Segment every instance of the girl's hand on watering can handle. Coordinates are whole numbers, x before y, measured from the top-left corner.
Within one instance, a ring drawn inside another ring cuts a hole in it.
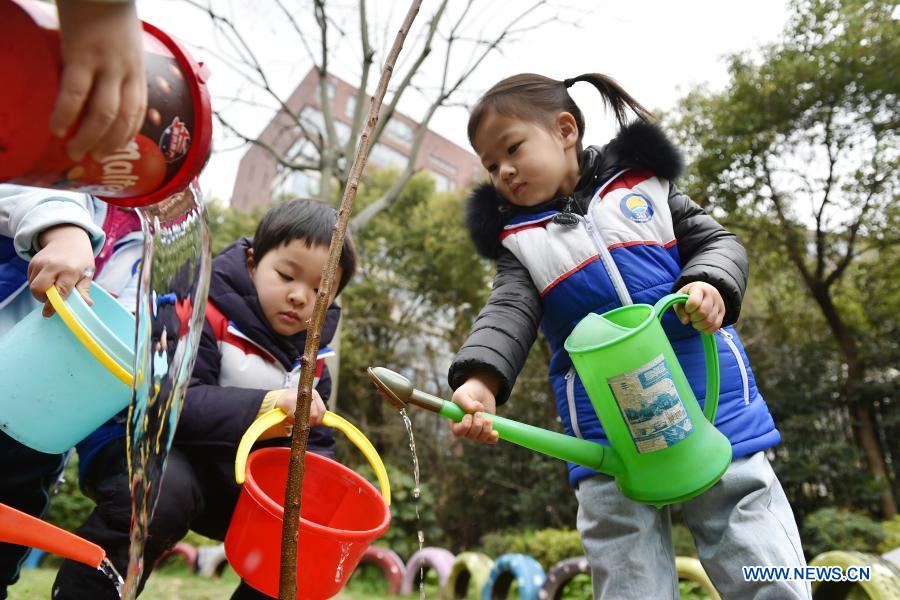
[[[676,304],[674,308],[681,322],[686,325],[690,324],[695,328],[703,333],[712,334],[721,327],[725,313],[725,305],[721,295],[715,287],[702,281],[698,281],[687,284],[677,293],[687,294],[690,298],[683,304]]]
[[[144,68],[143,33],[132,1],[103,2],[80,0],[59,0],[58,5],[63,64],[60,89],[49,126],[56,136],[63,137],[82,112],[83,119],[76,133],[65,145],[71,159],[80,161],[89,151],[97,160],[123,146],[138,133],[144,120],[147,103],[147,86]]]
[[[91,243],[87,233],[81,227],[74,225],[58,225],[45,230],[37,237],[41,248],[29,262],[27,276],[30,283],[30,290],[34,297],[45,304],[42,314],[46,317],[52,316],[55,312],[46,295],[46,290],[54,284],[64,300],[73,289],[77,289],[88,304],[93,304],[88,294],[95,264]]]
[[[491,375],[477,375],[470,378],[455,391],[452,398],[453,402],[457,404],[467,413],[459,423],[451,423],[451,430],[454,436],[466,438],[480,443],[495,444],[499,439],[499,434],[492,429],[492,423],[486,414],[494,414],[496,410],[496,403],[495,396],[498,385]]]

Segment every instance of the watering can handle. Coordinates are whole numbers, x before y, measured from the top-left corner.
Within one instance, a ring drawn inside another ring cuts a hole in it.
[[[707,369],[706,394],[704,405],[704,414],[710,423],[714,424],[718,405],[720,382],[720,372],[718,358],[718,350],[714,335],[701,333],[702,342]],[[654,306],[654,311],[658,319],[662,319],[663,314],[673,305],[686,302],[689,296],[685,294],[670,294],[660,299]]]
[[[321,424],[342,431],[362,452],[366,456],[376,475],[381,491],[386,503],[390,506],[390,483],[383,462],[372,444],[357,427],[342,417],[330,411],[326,411]],[[287,418],[287,414],[279,408],[275,408],[258,417],[251,425],[239,443],[235,464],[235,479],[238,484],[243,484],[245,480],[246,463],[251,449],[257,439],[263,432]]]
[[[128,386],[132,386],[133,378],[131,374],[117,363],[94,339],[88,331],[79,322],[60,295],[55,285],[51,285],[46,292],[47,297],[57,314],[90,354],[117,378]]]

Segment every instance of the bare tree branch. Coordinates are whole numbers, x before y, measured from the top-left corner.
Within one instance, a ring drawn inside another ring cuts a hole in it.
[[[303,484],[305,454],[308,440],[310,407],[316,360],[325,314],[331,299],[331,292],[360,179],[369,151],[370,136],[377,123],[382,102],[396,61],[411,26],[419,10],[421,0],[413,0],[385,62],[384,68],[371,104],[366,125],[360,138],[347,186],[344,191],[329,249],[329,253],[307,334],[306,344],[301,361],[301,372],[298,387],[295,421],[300,427],[295,427],[292,438],[285,498],[279,590],[279,600],[295,600],[297,593],[297,567],[298,533],[301,510],[301,492]]]
[[[274,0],[276,4],[281,10],[287,18],[292,27],[297,34],[312,64],[317,67],[321,67],[316,61],[313,51],[307,40],[307,37],[297,23],[293,15],[282,2],[282,0]]]
[[[795,225],[787,218],[780,195],[776,188],[772,179],[771,170],[765,159],[760,161],[766,183],[770,190],[771,198],[774,207],[782,230],[784,234],[789,257],[797,267],[810,289],[814,289],[816,281],[810,272],[806,263],[804,249],[805,241],[798,240]]]
[[[251,144],[261,147],[283,167],[294,170],[311,171],[320,171],[320,165],[313,163],[295,162],[286,158],[284,154],[258,137],[251,138],[246,136],[241,133],[225,119],[224,119],[219,111],[214,111],[214,115],[223,126],[245,142]]]

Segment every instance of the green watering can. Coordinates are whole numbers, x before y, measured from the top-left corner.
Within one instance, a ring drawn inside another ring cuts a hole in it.
[[[719,480],[731,462],[731,444],[713,425],[718,402],[719,374],[717,347],[713,336],[703,334],[702,339],[707,368],[707,380],[705,410],[701,410],[660,323],[663,313],[674,304],[686,302],[688,295],[672,294],[663,298],[654,306],[639,304],[625,306],[600,315],[590,314],[577,325],[566,341],[565,345],[610,441],[609,446],[546,430],[495,415],[489,417],[500,438],[535,451],[584,466],[614,477],[623,494],[634,500],[659,507],[689,500],[710,488]],[[368,368],[368,375],[380,394],[400,411],[411,403],[458,422],[466,415],[459,406],[416,389],[405,377],[382,367]]]

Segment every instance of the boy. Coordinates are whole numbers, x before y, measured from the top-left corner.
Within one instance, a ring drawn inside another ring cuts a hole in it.
[[[252,240],[240,239],[214,258],[206,320],[190,387],[187,392],[145,549],[145,581],[155,561],[190,529],[215,539],[223,540],[241,488],[234,481],[234,457],[241,437],[255,418],[277,406],[293,416],[300,368],[298,359],[305,345],[308,322],[312,313],[337,213],[331,206],[310,200],[294,200],[279,204],[263,217]],[[78,534],[104,547],[117,569],[124,570],[127,566],[131,507],[124,437],[119,437],[95,452],[82,481],[83,490],[98,504]],[[118,598],[105,576],[90,568],[67,560],[60,569],[53,592],[56,600]],[[319,425],[332,384],[326,368],[320,363],[321,373],[314,391],[309,423]],[[355,249],[349,237],[344,242],[334,297],[346,286],[356,269]],[[309,450],[333,457],[333,439],[327,427],[313,427],[309,440]],[[288,445],[292,426],[276,425],[260,437],[269,445]],[[323,346],[334,336],[340,308],[330,305],[322,333]],[[262,598],[266,597],[242,583],[232,598]]]

